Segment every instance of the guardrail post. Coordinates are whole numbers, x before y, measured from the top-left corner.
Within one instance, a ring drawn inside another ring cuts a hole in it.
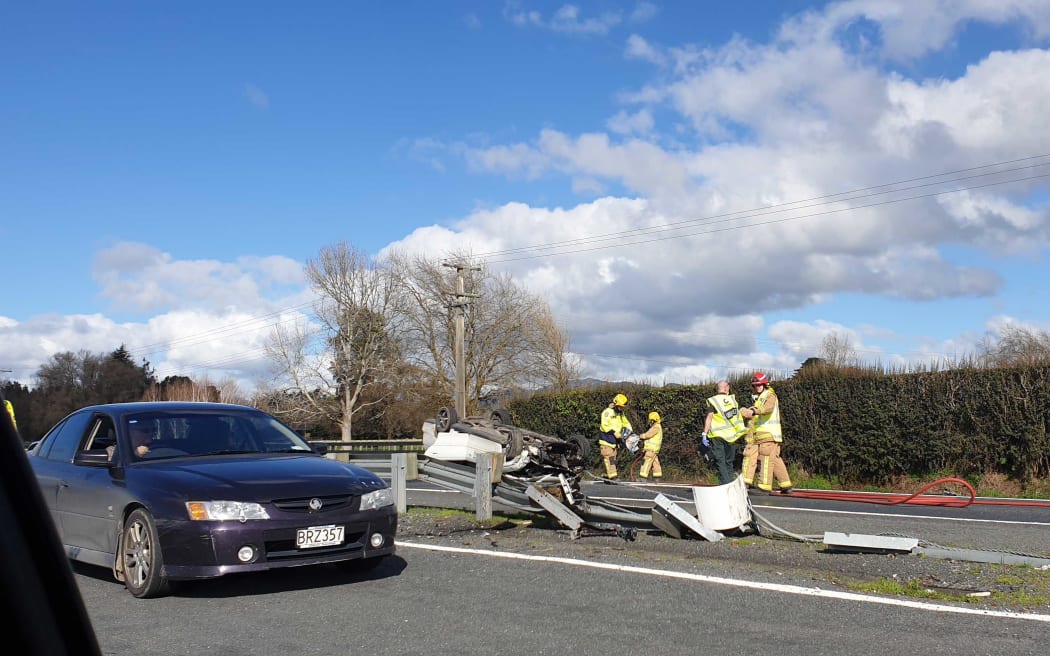
[[[478,453],[476,463],[476,473],[474,487],[474,494],[476,505],[476,519],[481,520],[488,520],[492,518],[492,478],[494,466],[494,461],[496,456],[502,457],[503,454]]]
[[[391,455],[391,487],[393,488],[397,513],[402,514],[407,513],[407,488],[406,484],[408,471],[408,459],[406,453],[395,453]]]

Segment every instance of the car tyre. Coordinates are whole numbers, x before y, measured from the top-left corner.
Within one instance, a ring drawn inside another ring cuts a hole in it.
[[[169,590],[169,582],[163,574],[163,561],[155,522],[147,511],[140,508],[130,514],[124,524],[120,554],[125,585],[130,593],[137,598],[148,598],[161,596]]]
[[[505,457],[509,460],[517,457],[522,452],[524,445],[524,437],[522,432],[520,429],[511,427],[509,431],[509,438],[506,446]]]
[[[497,409],[491,412],[490,421],[496,425],[505,425],[509,426],[513,424],[509,411],[502,409]]]
[[[580,434],[574,434],[569,437],[568,441],[575,444],[578,449],[580,458],[586,462],[589,457],[591,452],[591,443],[587,438]]]
[[[438,410],[436,421],[436,427],[439,432],[447,432],[453,425],[459,421],[458,415],[454,407],[444,406]]]

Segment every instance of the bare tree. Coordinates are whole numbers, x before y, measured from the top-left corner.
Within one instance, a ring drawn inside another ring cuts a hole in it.
[[[302,399],[291,411],[295,421],[330,422],[339,425],[343,442],[351,439],[353,416],[366,408],[384,403],[385,394],[364,394],[365,388],[393,389],[383,384],[400,363],[400,346],[397,339],[400,315],[396,311],[396,282],[383,265],[347,242],[321,248],[318,257],[307,262],[306,272],[318,300],[314,307],[317,324],[311,325],[302,320],[289,325],[277,324],[267,346],[268,353],[296,393],[290,397]]]
[[[978,347],[981,362],[986,366],[1010,366],[1044,364],[1050,361],[1050,333],[1016,325],[1008,324],[1001,329],[998,336],[986,335]]]
[[[822,340],[818,355],[826,365],[835,367],[854,366],[859,362],[857,354],[848,335],[837,332],[833,332],[826,335]]]
[[[571,352],[570,339],[558,324],[549,308],[545,303],[536,309],[534,341],[532,347],[535,357],[532,370],[534,386],[546,386],[558,393],[563,393],[569,390],[573,381],[577,380],[581,377],[582,363],[579,356]]]
[[[478,294],[466,308],[465,372],[468,413],[478,409],[481,399],[493,393],[525,387],[566,385],[576,370],[573,359],[566,351],[568,340],[554,321],[547,303],[516,284],[508,275],[498,275],[482,265],[478,270],[466,270],[466,292]],[[403,353],[409,363],[440,386],[444,398],[452,399],[455,378],[454,347],[455,330],[449,304],[456,289],[456,274],[438,260],[394,254],[390,260],[401,281],[401,310],[405,315]],[[470,262],[469,254],[453,254],[450,259],[461,262]]]
[[[226,377],[216,384],[212,383],[206,374],[202,379],[197,380],[184,376],[169,376],[159,383],[155,383],[144,393],[143,400],[152,401],[182,401],[236,403],[243,404],[248,402],[234,379]]]

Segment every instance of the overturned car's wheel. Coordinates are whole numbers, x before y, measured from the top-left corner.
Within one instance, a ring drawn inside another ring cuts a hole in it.
[[[442,406],[438,411],[436,419],[436,427],[438,432],[447,432],[451,428],[453,424],[457,423],[459,420],[456,410],[452,407],[446,406]]]
[[[589,440],[584,436],[580,434],[574,434],[568,437],[568,441],[576,445],[581,459],[585,461],[589,458],[591,451],[591,445]]]
[[[522,431],[517,428],[512,427],[503,429],[508,432],[508,440],[505,452],[505,457],[509,460],[517,457],[522,452],[524,444],[524,437]]]
[[[491,412],[490,420],[493,424],[500,425],[512,425],[513,423],[510,413],[504,409],[497,409]]]
[[[120,554],[126,587],[132,595],[138,598],[149,598],[165,594],[169,587],[167,579],[163,574],[163,560],[160,548],[157,530],[154,521],[148,512],[141,508],[132,512],[125,521],[121,542],[121,550]]]

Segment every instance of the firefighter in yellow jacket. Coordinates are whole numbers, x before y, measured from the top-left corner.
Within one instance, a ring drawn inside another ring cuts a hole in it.
[[[741,416],[751,420],[744,450],[743,473],[744,482],[750,486],[754,483],[755,470],[759,469],[759,479],[756,485],[762,490],[772,493],[774,478],[781,493],[789,493],[793,486],[781,456],[782,433],[778,400],[773,390],[769,385],[769,377],[764,373],[760,372],[753,375],[751,382],[754,400],[752,405],[741,410]]]
[[[658,481],[662,479],[662,470],[658,455],[661,447],[663,434],[662,430],[661,417],[656,411],[648,413],[648,419],[651,427],[644,433],[639,436],[643,444],[644,453],[642,465],[640,469],[640,476],[643,480],[647,480],[651,473],[654,480]]]
[[[618,476],[616,461],[616,451],[618,442],[633,431],[632,427],[625,413],[625,407],[629,401],[624,394],[620,393],[615,395],[613,400],[606,409],[602,411],[600,419],[600,428],[599,447],[607,478],[614,481]]]

